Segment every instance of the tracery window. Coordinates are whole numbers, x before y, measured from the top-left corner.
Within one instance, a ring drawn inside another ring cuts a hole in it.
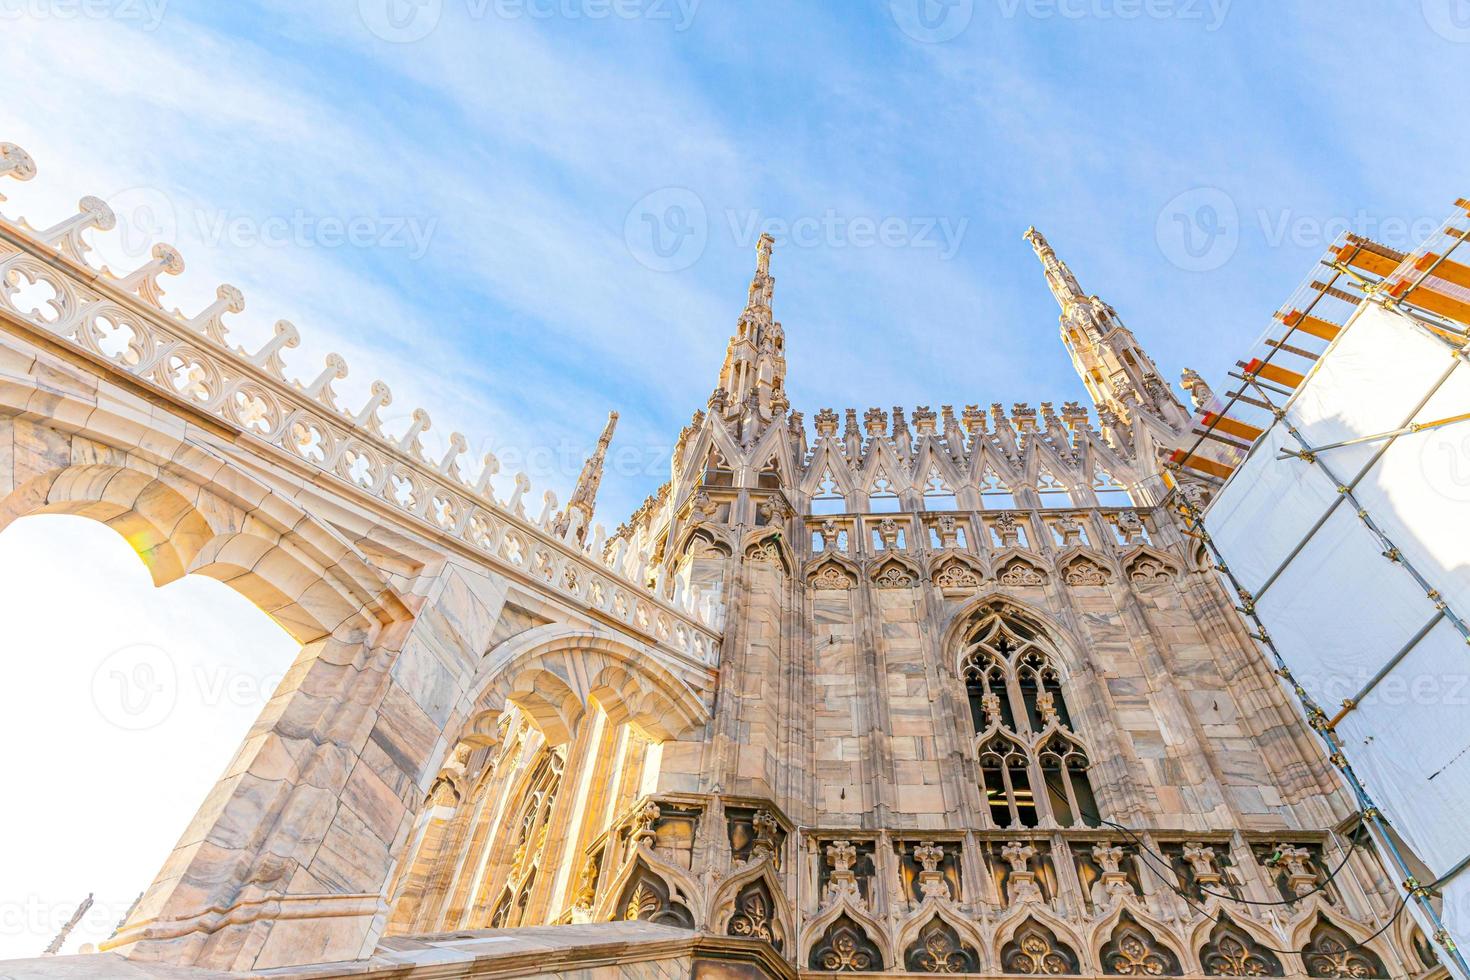
[[[1011,489],[992,468],[988,466],[984,469],[980,482],[980,489],[982,508],[986,510],[1010,510],[1016,507],[1015,499]]]
[[[821,482],[812,497],[811,506],[811,513],[815,516],[823,516],[847,513],[848,509],[843,495],[832,473],[828,471],[823,474]]]
[[[1099,825],[1099,812],[1087,773],[1090,763],[1085,745],[1072,729],[1072,719],[1066,705],[1056,650],[1042,629],[1008,608],[1000,607],[983,612],[966,637],[960,665],[970,704],[981,778],[981,791],[996,827],[1039,826],[1048,815],[1058,826]]]
[[[1049,508],[1070,507],[1074,504],[1069,488],[1050,472],[1043,470],[1038,475],[1035,488],[1038,494],[1042,507]]]
[[[734,480],[734,474],[733,469],[717,448],[712,448],[707,459],[701,481],[703,486],[728,487],[733,486]]]
[[[931,468],[929,475],[925,482],[923,493],[923,508],[927,511],[947,511],[957,509],[957,502],[955,492],[944,480],[942,476],[937,470]]]
[[[514,835],[508,843],[513,849],[504,887],[491,915],[490,928],[515,927],[521,923],[535,883],[546,841],[549,822],[556,803],[564,764],[563,756],[555,750],[544,751],[532,770],[515,821],[509,825]]]
[[[1098,470],[1095,475],[1093,485],[1093,491],[1100,507],[1133,507],[1135,502],[1130,492],[1126,486],[1105,470]]]
[[[869,502],[868,509],[870,513],[896,513],[902,510],[900,499],[890,480],[885,475],[881,475],[874,482],[869,493]]]

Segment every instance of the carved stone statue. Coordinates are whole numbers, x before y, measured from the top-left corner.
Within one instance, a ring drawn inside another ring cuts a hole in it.
[[[827,862],[831,869],[829,873],[823,896],[823,907],[828,906],[846,897],[857,903],[861,903],[861,891],[856,874],[852,869],[857,859],[857,850],[851,842],[845,839],[831,842],[825,849]]]
[[[1037,854],[1036,849],[1032,844],[1013,841],[1002,847],[1001,856],[1010,866],[1011,870],[1006,883],[1007,897],[1010,904],[1041,903],[1044,899],[1036,879],[1035,873],[1030,870],[1030,860]]]
[[[933,842],[924,842],[913,849],[912,854],[915,860],[920,866],[918,877],[920,899],[936,898],[948,901],[952,897],[949,883],[940,868],[944,858],[944,850]]]

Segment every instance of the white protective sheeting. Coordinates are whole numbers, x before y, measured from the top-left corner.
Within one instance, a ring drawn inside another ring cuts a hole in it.
[[[1356,495],[1380,527],[1427,580],[1439,588],[1451,607],[1464,616],[1470,615],[1470,419],[1399,437],[1359,485]],[[1414,421],[1423,423],[1470,412],[1470,365],[1460,363]],[[1425,376],[1436,375],[1444,368],[1442,355],[1427,357],[1423,364]]]
[[[1470,645],[1450,622],[1442,619],[1338,726],[1346,756],[1374,801],[1418,857],[1439,876],[1470,855]],[[1329,712],[1360,690],[1429,622],[1437,607],[1402,564],[1391,561],[1351,505],[1338,506],[1256,601],[1257,612],[1284,660],[1307,692]],[[1287,407],[1287,416],[1309,446],[1320,447],[1470,411],[1470,365],[1458,365],[1421,410],[1414,410],[1455,363],[1450,346],[1399,314],[1365,303],[1316,365]],[[1470,616],[1470,420],[1401,436],[1374,462],[1386,438],[1321,451],[1318,458],[1339,479],[1348,483],[1373,463],[1354,490],[1359,502],[1405,557],[1460,616]],[[1222,490],[1206,515],[1206,525],[1227,563],[1246,588],[1256,594],[1339,495],[1323,466],[1279,457],[1278,447],[1299,448],[1278,420]],[[1446,888],[1443,916],[1461,944],[1470,944],[1470,871]]]
[[[1427,395],[1434,382],[1453,364],[1451,347],[1399,315],[1374,304],[1366,304],[1356,313],[1291,401],[1289,417],[1309,446],[1324,446],[1397,429],[1407,424],[1416,405]],[[1379,440],[1330,450],[1321,457],[1340,480],[1351,481],[1383,445]]]
[[[1470,727],[1465,724],[1470,708],[1464,637],[1446,621],[1439,622],[1354,711],[1350,712],[1337,727],[1345,752],[1365,786],[1415,853],[1439,875],[1470,853],[1470,832],[1462,815],[1470,812]],[[1397,801],[1413,802],[1402,809],[1390,805]]]
[[[1253,594],[1285,560],[1295,545],[1338,498],[1336,490],[1303,462],[1274,462],[1281,448],[1299,448],[1283,425],[1273,425],[1257,442],[1246,462],[1210,505],[1207,522],[1211,534],[1237,580]]]
[[[1304,688],[1329,711],[1355,693],[1397,653],[1425,623],[1434,609],[1410,578],[1390,562],[1349,506],[1340,506],[1258,602],[1256,607],[1276,646]],[[1280,468],[1304,463],[1277,462],[1271,465]]]

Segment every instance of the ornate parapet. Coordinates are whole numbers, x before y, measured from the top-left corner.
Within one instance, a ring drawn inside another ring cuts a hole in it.
[[[281,353],[299,345],[299,332],[289,321],[277,321],[272,337],[255,352],[232,345],[226,316],[244,310],[244,296],[232,286],[220,285],[215,302],[193,316],[164,309],[161,278],[181,273],[185,263],[173,246],[157,244],[148,263],[121,274],[91,264],[86,236],[114,228],[116,218],[103,200],[86,196],[76,215],[41,231],[21,219],[0,215],[0,323],[10,320],[139,385],[189,413],[206,416],[257,446],[270,448],[433,537],[450,540],[492,566],[699,663],[714,664],[720,637],[686,593],[675,602],[625,575],[597,549],[581,549],[553,533],[557,498],[548,491],[539,519],[526,511],[532,485],[524,473],[517,474],[510,499],[497,500],[490,485],[500,463],[487,453],[474,480],[460,473],[467,440],[454,432],[445,455],[437,461],[426,456],[420,437],[432,426],[427,412],[417,408],[401,435],[386,434],[380,412],[393,401],[388,385],[375,381],[366,405],[354,413],[338,407],[332,384],[348,375],[347,363],[333,353],[312,380],[287,379]],[[0,175],[25,179],[35,172],[28,156],[10,144],[0,144]]]

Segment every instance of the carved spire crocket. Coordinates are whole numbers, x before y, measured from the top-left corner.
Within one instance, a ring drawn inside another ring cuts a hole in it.
[[[601,483],[607,451],[620,416],[614,411],[609,413],[608,420],[594,451],[585,462],[565,510],[557,516],[554,533],[563,539],[571,533],[579,544],[584,541],[594,513],[597,493]]]
[[[719,389],[726,393],[722,412],[728,420],[740,418],[746,428],[757,428],[783,413],[788,404],[784,391],[785,365],[783,328],[773,319],[772,306],[774,279],[769,272],[774,239],[769,235],[762,234],[757,245],[757,267],[749,288],[747,303],[739,319],[735,335],[731,337],[719,380]]]
[[[1129,420],[1140,410],[1159,418],[1177,430],[1187,425],[1190,416],[1163,380],[1156,365],[1113,309],[1098,297],[1084,292],[1075,276],[1040,232],[1031,226],[1024,235],[1041,261],[1050,289],[1061,308],[1060,322],[1062,339],[1078,373],[1096,405]]]

